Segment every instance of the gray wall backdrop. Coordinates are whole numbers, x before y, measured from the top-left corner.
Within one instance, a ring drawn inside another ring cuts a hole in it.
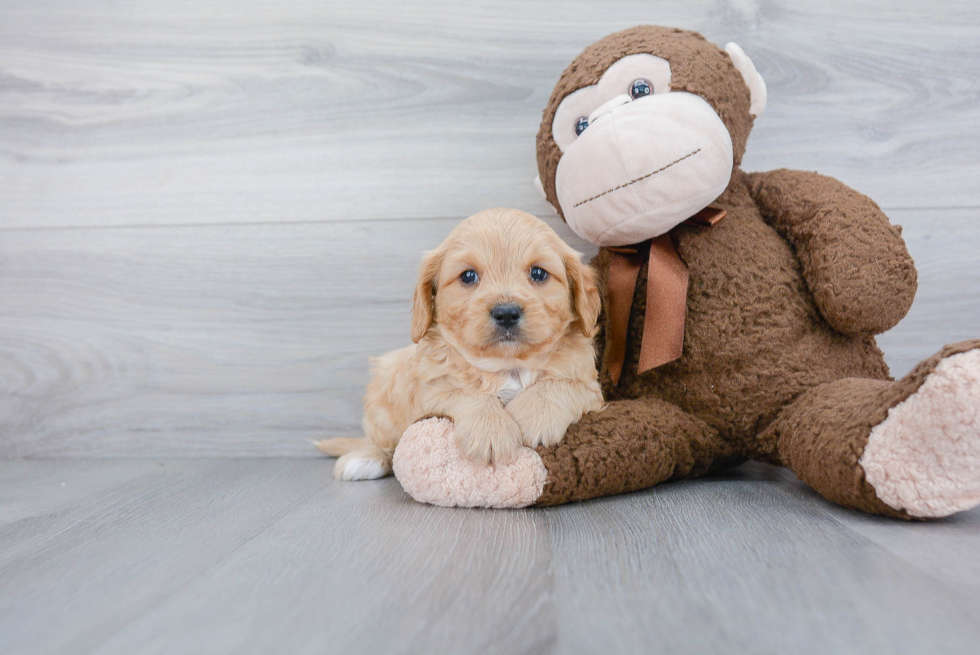
[[[358,432],[367,357],[407,343],[410,296],[420,252],[437,244],[459,219],[490,206],[513,206],[541,215],[582,250],[591,250],[562,226],[534,189],[534,138],[546,99],[563,68],[584,46],[613,31],[645,22],[696,29],[719,45],[734,39],[751,56],[769,86],[769,108],[757,121],[744,164],[746,171],[788,167],[829,173],[872,197],[900,224],[920,271],[920,292],[907,319],[879,340],[897,376],[947,342],[980,335],[980,4],[973,0],[941,2],[764,1],[606,2],[311,1],[105,2],[56,0],[0,3],[0,457],[316,456],[307,439]]]

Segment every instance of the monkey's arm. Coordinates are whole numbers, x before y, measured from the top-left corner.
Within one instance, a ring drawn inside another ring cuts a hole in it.
[[[875,202],[834,179],[814,173],[782,169],[747,175],[750,191],[765,218],[796,250],[806,281],[823,316],[837,331],[852,335],[880,334],[897,324],[909,311],[917,286],[916,269],[903,241],[900,228],[892,225]]]

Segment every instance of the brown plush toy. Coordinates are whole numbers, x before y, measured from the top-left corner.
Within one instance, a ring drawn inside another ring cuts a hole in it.
[[[695,32],[657,27],[636,27],[610,36],[587,48],[562,74],[548,104],[537,139],[540,184],[546,196],[577,234],[603,247],[594,262],[606,297],[596,342],[607,406],[571,426],[559,446],[527,450],[511,467],[484,468],[463,460],[453,445],[451,422],[432,418],[410,427],[396,451],[394,471],[406,490],[418,500],[444,505],[510,507],[554,504],[631,491],[753,460],[783,465],[831,501],[866,512],[902,518],[944,516],[980,504],[980,339],[948,346],[894,382],[873,337],[893,327],[909,310],[916,288],[916,271],[900,234],[874,202],[832,178],[801,171],[743,172],[739,166],[753,122],[765,107],[765,86],[749,59],[734,43],[721,50]]]

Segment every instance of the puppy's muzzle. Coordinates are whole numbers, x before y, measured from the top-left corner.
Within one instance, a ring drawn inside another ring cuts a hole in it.
[[[501,303],[493,307],[490,312],[491,317],[499,328],[505,330],[512,330],[517,326],[521,319],[522,315],[522,310],[520,306],[515,303]]]

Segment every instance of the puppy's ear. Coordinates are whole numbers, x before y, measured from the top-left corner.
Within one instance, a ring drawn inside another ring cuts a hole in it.
[[[418,343],[423,337],[433,321],[435,293],[435,279],[441,269],[443,254],[441,250],[434,250],[426,253],[420,266],[417,286],[414,293],[413,302],[411,330],[411,336],[414,343]]]
[[[574,309],[580,320],[581,331],[587,337],[592,337],[601,307],[601,296],[595,281],[595,274],[591,267],[581,262],[581,254],[563,243],[563,260],[565,267]]]

